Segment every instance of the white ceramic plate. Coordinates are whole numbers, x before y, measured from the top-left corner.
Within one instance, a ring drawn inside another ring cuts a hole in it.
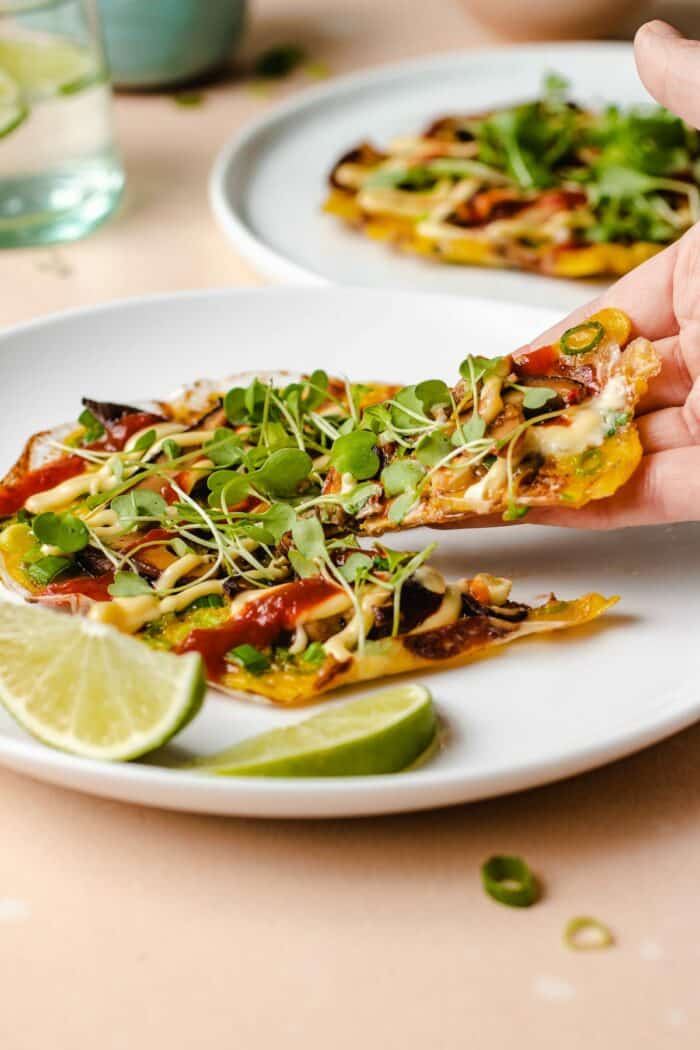
[[[461,575],[482,569],[517,578],[517,594],[527,600],[552,589],[565,598],[593,589],[624,596],[620,606],[598,624],[541,640],[525,640],[464,669],[422,675],[449,729],[447,747],[423,769],[395,776],[329,780],[210,779],[166,768],[167,760],[183,749],[202,755],[254,733],[299,719],[303,714],[211,694],[201,714],[169,749],[145,763],[118,766],[71,758],[34,742],[0,712],[0,763],[42,779],[97,794],[150,805],[231,814],[298,817],[389,812],[454,803],[527,787],[589,768],[649,744],[700,716],[698,632],[700,548],[699,526],[598,535],[523,526],[444,533],[413,532],[395,541],[408,548],[439,539],[436,561],[445,572]],[[520,306],[499,307],[477,300],[352,290],[280,289],[276,290],[199,293],[147,299],[66,314],[10,330],[0,336],[0,473],[8,466],[28,434],[50,424],[75,418],[81,394],[119,401],[166,394],[183,381],[253,368],[316,367],[372,378],[452,377],[465,352],[504,353],[552,322],[553,314]]]
[[[590,299],[603,285],[592,281],[577,282],[512,272],[446,265],[404,255],[362,237],[319,209],[327,191],[326,176],[339,156],[366,138],[382,145],[396,135],[416,132],[437,116],[456,111],[473,112],[538,96],[544,73],[554,70],[565,74],[571,81],[573,98],[598,105],[612,101],[628,104],[650,101],[636,73],[631,47],[623,43],[537,45],[439,56],[341,78],[325,86],[304,92],[243,130],[221,151],[211,175],[210,190],[214,214],[237,250],[267,277],[284,282],[324,282],[475,295],[567,310]]]

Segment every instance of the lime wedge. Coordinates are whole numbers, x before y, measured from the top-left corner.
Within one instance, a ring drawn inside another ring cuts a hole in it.
[[[330,709],[292,726],[273,730],[190,764],[190,768],[203,772],[229,776],[328,777],[395,773],[406,768],[429,746],[436,733],[437,721],[430,693],[422,686],[412,684],[392,688]]]
[[[24,103],[20,89],[14,80],[0,69],[0,138],[8,134],[20,125],[28,115],[28,109]]]
[[[59,94],[72,94],[94,83],[103,77],[102,68],[95,55],[85,48],[65,41],[43,42],[0,39],[0,70],[13,80],[20,90],[30,101]]]
[[[204,681],[201,660],[195,653],[181,657],[155,650],[105,625],[38,607],[0,601],[0,700],[24,729],[47,744],[86,757],[115,760],[134,758],[160,746],[192,718],[201,705],[204,694]]]

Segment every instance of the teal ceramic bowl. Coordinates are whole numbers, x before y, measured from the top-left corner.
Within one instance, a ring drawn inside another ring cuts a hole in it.
[[[137,88],[155,88],[184,83],[224,66],[243,31],[246,13],[246,0],[99,0],[105,43],[113,81],[118,87]]]

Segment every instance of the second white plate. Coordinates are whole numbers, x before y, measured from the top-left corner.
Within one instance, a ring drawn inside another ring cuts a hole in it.
[[[365,139],[381,144],[398,135],[416,132],[436,117],[451,112],[470,112],[537,97],[546,72],[557,71],[569,79],[574,100],[599,105],[611,102],[626,104],[650,102],[637,75],[631,47],[617,42],[528,46],[446,55],[355,74],[303,93],[247,127],[224,147],[213,168],[210,184],[211,203],[217,219],[237,250],[265,276],[281,282],[334,283],[464,294],[569,310],[594,297],[602,285],[591,281],[569,281],[520,273],[441,264],[400,254],[363,238],[321,211],[328,173],[338,157]]]

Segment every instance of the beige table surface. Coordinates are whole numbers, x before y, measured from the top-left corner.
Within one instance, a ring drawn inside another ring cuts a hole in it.
[[[506,799],[419,816],[305,824],[229,820],[151,811],[84,797],[0,772],[0,1049],[5,1050],[405,1050],[591,1050],[656,1050],[700,1046],[698,874],[700,870],[700,731],[698,726],[636,757],[578,779]],[[204,179],[217,148],[230,131],[303,83],[302,75],[265,100],[234,78],[208,90],[205,107],[188,110],[160,97],[119,97],[117,115],[130,184],[120,215],[86,241],[63,248],[0,254],[0,324],[126,295],[203,286],[252,284],[258,279],[233,254],[208,213]],[[247,53],[271,41],[302,40],[337,72],[405,56],[485,43],[487,36],[469,21],[460,2],[397,0],[269,0],[258,4]],[[546,894],[537,908],[521,912],[501,907],[484,896],[477,877],[480,861],[493,851],[523,853],[542,876]],[[561,931],[568,918],[589,912],[613,925],[619,942],[608,952],[575,954],[562,947]]]

